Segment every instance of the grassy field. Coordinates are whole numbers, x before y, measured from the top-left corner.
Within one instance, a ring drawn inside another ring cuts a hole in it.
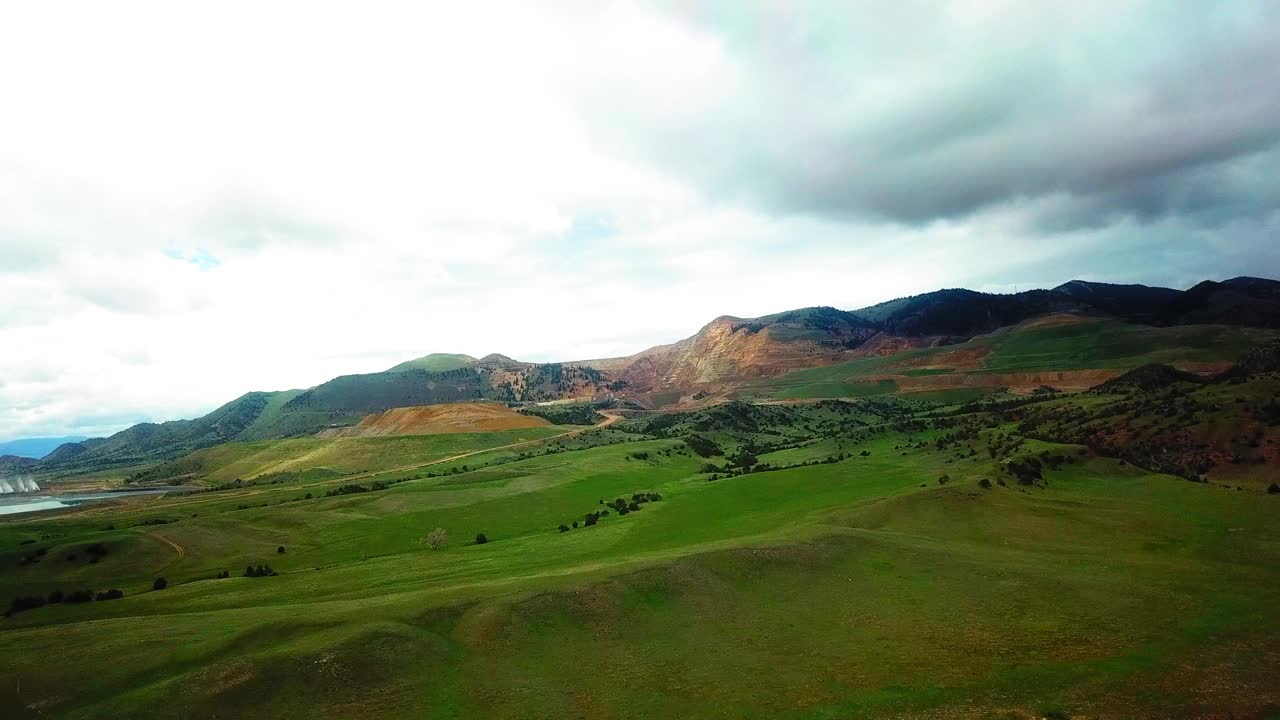
[[[233,450],[221,468],[294,468],[279,484],[149,500],[0,524],[0,584],[6,596],[120,588],[122,599],[39,607],[0,620],[0,713],[5,717],[390,717],[1026,718],[1269,717],[1280,704],[1280,497],[1153,474],[1076,447],[1017,437],[1016,426],[995,415],[927,422],[912,417],[922,405],[873,399],[854,404],[730,408],[502,449],[509,438],[452,435],[336,451],[303,444]],[[758,462],[786,468],[710,479],[703,466],[729,464],[725,456],[700,457],[684,442],[693,432],[724,449],[770,444]],[[1034,482],[1015,481],[1005,463],[1048,454],[1059,459]],[[571,525],[639,492],[662,495],[623,516],[613,508],[592,527]],[[401,479],[383,490],[326,496],[338,486]],[[422,539],[437,526],[447,531],[448,543],[434,551]],[[270,564],[277,576],[242,577],[249,564]],[[482,447],[496,448],[449,463],[424,464]],[[95,542],[107,552],[88,563]]]
[[[367,473],[420,465],[450,456],[504,445],[538,440],[582,429],[575,426],[547,426],[491,432],[461,433],[449,435],[413,435],[378,437],[328,438],[310,437],[222,445],[195,452],[173,465],[175,474],[196,473],[196,481],[216,483],[238,479],[248,480],[266,474],[296,472],[317,468],[327,469],[337,474]]]

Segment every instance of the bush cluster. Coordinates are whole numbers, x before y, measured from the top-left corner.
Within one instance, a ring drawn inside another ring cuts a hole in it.
[[[121,590],[114,588],[96,593],[89,590],[80,590],[65,594],[60,590],[54,590],[47,597],[35,596],[22,596],[14,597],[5,616],[11,616],[16,613],[38,608],[48,604],[70,603],[75,604],[93,601],[102,601],[123,598],[124,594]]]

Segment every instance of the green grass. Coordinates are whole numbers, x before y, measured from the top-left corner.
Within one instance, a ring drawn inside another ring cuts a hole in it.
[[[562,434],[578,428],[572,426],[525,428],[495,432],[352,438],[303,438],[222,445],[193,453],[190,457],[202,467],[202,479],[212,482],[226,482],[238,478],[247,480],[268,473],[292,472],[314,467],[327,468],[339,473],[365,473],[423,464],[453,455],[514,443],[536,440]]]
[[[436,372],[441,372],[465,367],[475,359],[463,354],[435,353],[401,363],[389,369],[388,372],[395,372],[414,369]]]
[[[921,401],[941,403],[947,405],[965,403],[999,393],[999,389],[991,387],[981,387],[971,388],[961,387],[935,390],[917,391],[905,394],[908,398]]]
[[[1196,325],[1163,328],[1128,324],[1116,321],[1093,322],[1012,332],[972,341],[976,343],[988,343],[994,348],[984,364],[986,369],[1000,372],[1103,368],[1130,368],[1149,363],[1232,361],[1251,348],[1279,335],[1276,331],[1226,326]]]
[[[1065,452],[1079,460],[1047,473],[1045,486],[979,488],[977,479],[1002,477],[997,461],[931,445],[950,430],[872,431],[860,421],[813,442],[761,456],[766,462],[792,464],[847,452],[844,461],[707,481],[679,438],[645,439],[607,429],[587,440],[550,441],[570,451],[519,459],[501,448],[470,457],[471,471],[409,480],[378,492],[325,498],[320,491],[350,479],[301,474],[280,485],[155,500],[0,524],[0,577],[5,595],[119,586],[124,600],[40,607],[0,622],[0,712],[6,717],[732,717],[736,718],[1023,717],[1050,707],[1088,716],[1159,717],[1258,712],[1278,690],[1280,618],[1274,611],[1280,579],[1280,502],[1263,494],[1185,482],[1031,440],[1022,452]],[[392,469],[477,448],[477,438],[453,435],[422,442],[342,446],[341,452],[295,442],[228,451],[226,469],[341,457],[348,468],[382,467],[380,478],[416,477],[426,468]],[[635,492],[660,492],[664,498],[626,516],[611,514],[594,527],[558,532],[555,528]],[[827,419],[875,416],[816,409],[773,431],[780,438]],[[111,552],[96,566],[62,559],[89,542],[104,542]],[[282,572],[277,578],[239,578],[245,564],[266,562]],[[420,541],[435,526],[449,531],[447,547],[433,552]],[[48,550],[40,563],[18,567],[16,560],[38,546]],[[148,591],[157,574],[171,581],[166,591]],[[175,520],[165,525],[136,525],[151,516]],[[967,441],[979,445],[1010,426]],[[224,568],[237,577],[211,579]]]
[[[864,380],[870,376],[898,375],[909,378],[952,374],[989,375],[1004,373],[1099,369],[1129,369],[1149,363],[1233,362],[1250,348],[1280,336],[1280,331],[1262,329],[1212,325],[1165,327],[1135,325],[1113,320],[1092,320],[1076,324],[1005,331],[972,339],[966,343],[902,352],[887,356],[867,356],[831,366],[793,370],[779,377],[749,382],[738,393],[745,398],[815,399],[819,398],[862,397],[896,391],[893,379]],[[983,353],[978,369],[946,367],[948,353],[964,354]],[[989,379],[992,387],[1000,385],[998,377]]]
[[[847,398],[856,398],[890,394],[897,390],[897,384],[892,380],[881,380],[872,382],[854,381],[823,381],[785,388],[776,393],[776,397],[784,399]]]

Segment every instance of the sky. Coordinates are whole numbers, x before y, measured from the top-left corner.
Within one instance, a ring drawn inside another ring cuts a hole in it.
[[[719,315],[753,316],[817,304],[849,309],[947,286],[998,292],[1053,286],[1073,278],[1187,287],[1203,279],[1280,275],[1280,7],[1269,0],[922,2],[538,2],[47,2],[0,5],[0,439],[63,434],[103,435],[137,422],[193,417],[246,392],[311,386],[341,374],[377,371],[428,352],[492,353],[538,362],[618,356],[684,337]]]

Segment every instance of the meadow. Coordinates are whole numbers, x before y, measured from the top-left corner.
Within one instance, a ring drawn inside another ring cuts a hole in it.
[[[6,717],[788,717],[795,718],[966,717],[1267,717],[1279,703],[1280,497],[1154,474],[1076,446],[1026,439],[995,413],[925,421],[922,403],[871,400],[784,407],[734,405],[687,416],[643,420],[510,447],[512,438],[451,435],[386,446],[378,465],[353,459],[343,475],[301,470],[268,483],[0,523],[0,586],[8,596],[119,588],[122,599],[43,605],[0,620],[0,708]],[[1041,477],[1018,479],[1007,466],[1046,457]],[[264,451],[230,445],[230,467]],[[337,495],[338,488],[380,481],[386,488]],[[732,467],[747,450],[755,452],[753,473]],[[439,550],[423,541],[437,527],[448,534]],[[278,574],[245,578],[246,567],[262,564]]]

